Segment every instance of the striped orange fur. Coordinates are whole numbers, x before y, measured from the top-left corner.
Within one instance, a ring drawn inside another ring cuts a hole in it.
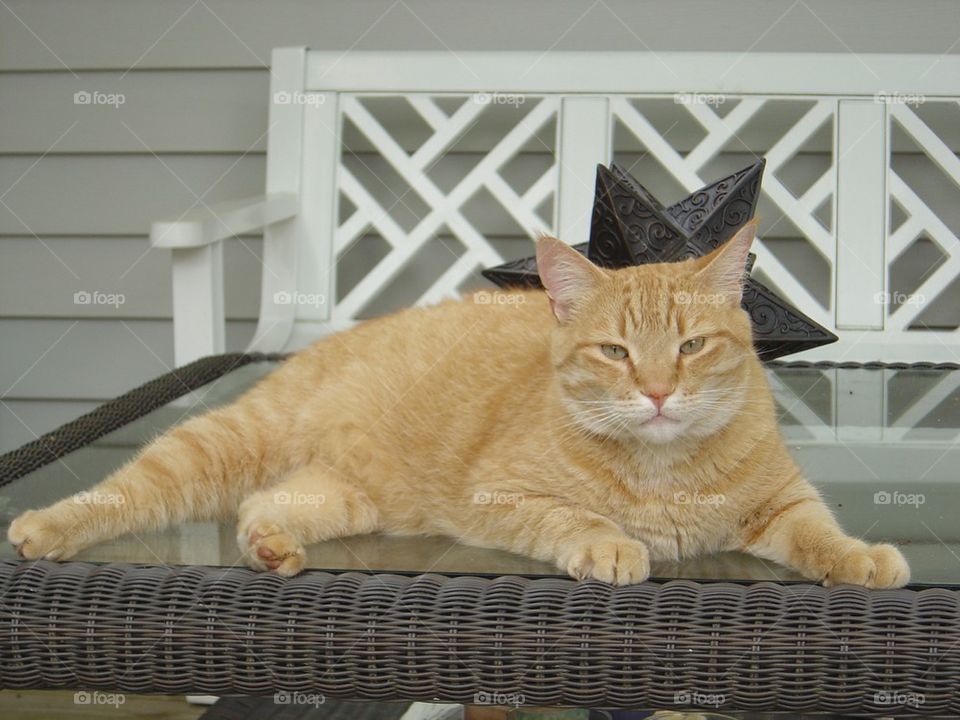
[[[765,372],[752,349],[750,320],[739,304],[743,263],[757,227],[752,223],[707,258],[611,271],[598,268],[556,239],[541,238],[536,249],[545,291],[490,292],[368,321],[304,349],[232,404],[188,421],[157,439],[92,491],[124,495],[123,504],[79,504],[66,499],[44,509],[25,513],[12,523],[8,537],[25,558],[62,559],[105,539],[195,518],[237,517],[239,543],[252,567],[291,576],[303,569],[305,544],[359,533],[441,534],[554,562],[573,576],[627,585],[647,578],[651,559],[677,559],[734,548],[785,564],[818,581],[893,588],[907,582],[910,572],[901,554],[891,545],[870,545],[843,532],[813,486],[803,478],[781,439]]]

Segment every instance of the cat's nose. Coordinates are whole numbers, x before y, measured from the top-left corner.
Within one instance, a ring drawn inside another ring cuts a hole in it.
[[[643,390],[643,394],[651,400],[659,413],[663,405],[672,392],[672,390],[665,386],[658,386],[654,387],[649,387]]]

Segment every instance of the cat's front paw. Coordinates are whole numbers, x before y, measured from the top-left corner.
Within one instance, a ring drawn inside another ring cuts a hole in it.
[[[305,549],[299,541],[274,523],[254,523],[237,537],[240,548],[248,565],[253,569],[262,571],[271,570],[284,577],[291,577],[301,572],[304,568],[306,556]]]
[[[68,527],[56,517],[56,511],[52,509],[26,511],[13,521],[8,530],[8,540],[22,558],[29,560],[43,559],[52,560],[65,560],[83,548],[77,541],[77,534],[73,527]]]
[[[648,578],[650,571],[649,551],[642,542],[627,539],[623,540],[587,543],[574,549],[566,562],[566,571],[576,579],[594,578],[615,585],[626,585],[640,583]]]
[[[869,588],[898,588],[904,586],[910,580],[910,569],[905,559],[898,549],[888,544],[877,544],[871,545],[858,542],[858,546],[843,553],[831,566],[823,578],[823,584],[828,587],[843,584],[860,585]]]

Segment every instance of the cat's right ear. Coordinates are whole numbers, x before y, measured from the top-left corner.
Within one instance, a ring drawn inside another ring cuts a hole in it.
[[[749,221],[729,240],[708,255],[700,259],[702,267],[697,274],[701,281],[711,288],[739,301],[742,295],[744,275],[750,247],[756,236],[759,222],[756,217]]]
[[[558,320],[563,323],[569,319],[577,302],[593,290],[604,277],[603,271],[578,252],[558,239],[542,235],[536,242],[537,267],[540,278],[550,300],[551,309]]]

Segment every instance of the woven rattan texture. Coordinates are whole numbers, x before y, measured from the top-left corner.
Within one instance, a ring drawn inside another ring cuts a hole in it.
[[[82,447],[191,391],[251,362],[282,360],[285,355],[233,353],[203,358],[159,377],[104,404],[92,411],[0,457],[0,486],[25,475]]]
[[[849,586],[827,589],[811,585],[696,583],[682,580],[616,588],[600,583],[557,579],[495,578],[306,573],[291,579],[239,569],[43,563],[0,563],[0,683],[5,688],[82,687],[145,693],[272,693],[282,689],[345,698],[474,701],[477,693],[513,697],[528,705],[568,704],[585,706],[668,707],[702,699],[721,708],[826,711],[890,716],[918,713],[960,717],[960,595],[946,589],[871,591]],[[922,704],[888,704],[897,694],[922,698]]]

